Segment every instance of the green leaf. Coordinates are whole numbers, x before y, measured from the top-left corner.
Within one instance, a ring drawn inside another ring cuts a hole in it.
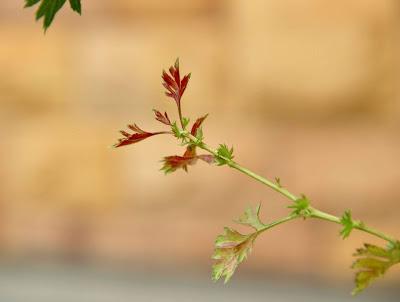
[[[81,1],[79,0],[69,0],[70,6],[72,9],[74,11],[80,14],[81,14]]]
[[[183,128],[186,129],[186,128],[190,122],[190,118],[183,117],[182,120]]]
[[[36,4],[42,0],[25,0],[25,8],[28,7],[34,6]]]
[[[224,234],[218,236],[215,242],[215,250],[212,258],[217,261],[213,266],[212,280],[217,281],[221,278],[225,278],[224,282],[227,283],[234,273],[239,264],[244,261],[252,250],[254,240],[255,240],[258,234],[257,232],[248,235],[244,235],[232,229],[226,227],[224,233]]]
[[[239,218],[236,222],[240,224],[247,225],[254,228],[257,231],[259,231],[265,227],[265,224],[261,222],[259,215],[261,207],[261,203],[254,209],[250,208],[252,207],[247,208],[243,214]]]
[[[178,126],[176,121],[172,123],[171,128],[172,131],[175,137],[180,138],[184,137],[183,136],[182,132]]]
[[[218,157],[216,157],[216,161],[219,166],[221,166],[227,164],[234,158],[233,153],[233,147],[230,148],[230,150],[226,144],[220,144],[218,149],[217,150]]]
[[[254,242],[258,235],[265,229],[266,225],[261,222],[259,215],[261,206],[259,205],[255,208],[248,207],[236,222],[245,225],[249,226],[255,229],[255,231],[249,234],[244,235],[233,229],[226,227],[224,229],[224,234],[220,235],[216,238],[214,253],[212,257],[216,262],[213,266],[212,280],[216,281],[221,278],[225,278],[225,283],[229,281],[240,263],[244,261],[251,252]]]
[[[385,274],[389,268],[396,264],[400,263],[400,242],[392,243],[387,249],[369,244],[364,244],[364,248],[359,248],[353,256],[358,257],[351,267],[358,270],[355,277],[355,284],[356,286],[352,293],[354,295],[358,294],[370,285],[374,281]]]
[[[351,212],[348,209],[342,216],[340,221],[343,226],[342,231],[341,229],[340,234],[344,240],[345,239],[350,235],[355,226],[355,224],[352,218]]]
[[[304,195],[301,196],[303,197],[297,199],[295,202],[294,200],[294,204],[290,206],[287,207],[294,210],[290,213],[298,216],[302,216],[304,219],[310,216],[311,212],[310,211],[310,202],[308,198]]]
[[[43,18],[43,27],[45,31],[49,28],[58,12],[65,4],[66,0],[25,0],[25,7],[31,7],[37,4],[39,4],[38,10],[36,12],[36,20]],[[72,10],[77,12],[77,13],[81,14],[81,0],[69,0]]]
[[[197,129],[196,133],[196,137],[197,141],[196,143],[197,145],[201,144],[204,138],[203,132],[201,127]]]
[[[47,6],[47,10],[44,17],[44,26],[43,24],[45,31],[50,26],[53,21],[56,14],[62,7],[65,4],[66,0],[54,0]],[[46,0],[49,1],[51,0]]]

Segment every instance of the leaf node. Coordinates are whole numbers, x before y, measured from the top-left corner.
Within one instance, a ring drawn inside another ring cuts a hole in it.
[[[216,161],[219,166],[221,166],[229,163],[234,158],[233,153],[233,147],[229,148],[226,144],[220,144],[218,149],[217,150],[217,154]]]
[[[342,230],[340,232],[341,237],[344,239],[346,239],[350,235],[356,224],[355,223],[352,218],[352,216],[351,211],[347,210],[342,216],[340,220],[340,221],[343,226]]]
[[[310,202],[308,198],[304,195],[302,195],[302,197],[295,200],[293,205],[287,207],[294,210],[290,213],[293,215],[295,215],[303,217],[305,219],[311,215]]]

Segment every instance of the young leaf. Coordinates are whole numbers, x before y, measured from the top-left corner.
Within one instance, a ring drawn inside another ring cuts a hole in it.
[[[204,138],[204,137],[203,133],[202,128],[198,128],[196,132],[196,135],[195,136],[197,140],[196,144],[198,145],[201,144]]]
[[[190,78],[191,74],[185,75],[181,80],[180,74],[179,63],[179,59],[177,59],[174,65],[169,68],[169,74],[164,70],[162,74],[163,84],[167,91],[164,93],[169,97],[175,100],[175,101],[180,109],[180,102],[183,95],[185,91]]]
[[[342,231],[341,229],[340,234],[344,240],[345,239],[350,235],[350,234],[354,228],[355,225],[354,224],[351,213],[348,209],[348,211],[345,211],[345,212],[341,218],[341,220],[340,221],[343,226]]]
[[[226,144],[220,144],[218,149],[217,150],[218,157],[216,157],[217,164],[220,166],[223,165],[227,164],[234,158],[233,153],[233,147],[232,147],[229,149]]]
[[[190,122],[190,118],[183,117],[182,120],[182,125],[185,130],[186,128]]]
[[[212,280],[217,281],[221,278],[225,278],[225,284],[231,278],[239,264],[245,260],[251,251],[255,240],[260,232],[265,226],[260,220],[259,215],[261,205],[259,204],[255,209],[249,208],[245,210],[245,211],[236,222],[244,225],[248,225],[256,230],[254,232],[246,235],[240,233],[233,229],[225,227],[224,230],[224,234],[220,235],[216,238],[214,253],[212,257],[217,262],[213,265]]]
[[[259,215],[261,206],[261,204],[260,203],[255,209],[250,208],[252,207],[247,208],[243,214],[239,218],[236,222],[240,224],[247,225],[254,228],[257,231],[261,230],[266,225],[261,222]]]
[[[55,16],[58,12],[65,4],[66,0],[25,0],[25,7],[31,7],[35,5],[40,3],[40,4],[36,13],[36,20],[43,18],[43,25],[45,32],[49,28],[53,21]],[[77,13],[81,14],[81,0],[69,0],[72,10],[77,12]]]
[[[302,195],[302,197],[296,200],[293,205],[287,207],[293,210],[291,214],[301,216],[305,219],[307,216],[308,218],[310,214],[309,205],[310,207],[310,202],[308,198],[304,195]]]
[[[168,134],[171,132],[147,132],[138,127],[136,124],[132,124],[134,125],[128,125],[128,128],[134,132],[131,134],[125,131],[121,130],[120,132],[123,136],[124,137],[119,139],[118,143],[117,143],[113,145],[115,148],[132,144],[139,142],[145,139],[155,135],[162,134]]]
[[[205,115],[205,116],[198,118],[194,124],[193,125],[191,130],[191,134],[196,137],[197,136],[197,132],[198,130],[201,126],[204,120],[207,118],[208,114]]]
[[[178,128],[177,122],[173,122],[171,126],[171,129],[173,133],[176,138],[180,139],[184,137],[182,134],[182,132],[179,127]]]
[[[164,157],[163,162],[163,167],[160,169],[166,174],[172,173],[173,172],[179,169],[184,169],[187,173],[188,169],[189,164],[190,165],[194,165],[197,161],[199,159],[208,163],[212,163],[213,161],[213,156],[211,155],[198,155],[190,149],[188,149],[183,156],[179,156],[177,155]]]
[[[212,280],[217,281],[221,278],[225,278],[224,282],[227,283],[234,273],[239,264],[244,261],[252,250],[254,240],[255,240],[258,234],[257,232],[247,235],[241,234],[235,230],[226,227],[224,233],[224,234],[218,236],[215,242],[215,249],[212,258],[217,262],[213,265]]]
[[[358,294],[370,285],[374,281],[385,274],[389,268],[398,263],[400,263],[400,243],[399,242],[386,249],[374,245],[368,244],[364,244],[364,247],[356,250],[358,251],[353,255],[359,258],[353,263],[352,268],[358,270],[355,277],[355,282],[356,286],[352,293],[354,295]]]
[[[159,111],[155,109],[153,109],[153,113],[154,111],[156,118],[155,116],[156,120],[157,120],[166,125],[167,125],[171,126],[171,122],[166,112],[165,111],[164,115]]]

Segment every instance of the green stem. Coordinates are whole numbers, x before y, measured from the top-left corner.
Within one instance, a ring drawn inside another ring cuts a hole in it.
[[[240,165],[231,159],[225,158],[221,156],[213,149],[204,143],[200,141],[195,137],[189,133],[185,132],[186,137],[194,143],[200,148],[222,159],[226,162],[228,166],[237,170],[260,182],[286,197],[294,202],[298,200],[298,197],[290,192],[286,189],[280,186],[280,184],[271,181],[263,177]],[[354,228],[372,235],[392,243],[399,242],[396,239],[372,228],[368,227],[363,223],[359,221],[353,221]],[[341,220],[342,219],[338,217],[311,207],[309,207],[310,214],[306,217],[309,217],[319,219],[331,222],[338,224],[342,224]],[[265,226],[261,231],[263,231],[280,224],[299,217],[299,215],[291,215],[282,219]]]
[[[265,225],[260,229],[256,232],[261,233],[267,230],[276,226],[284,223],[295,219],[300,217],[301,216],[294,214],[292,214],[288,216],[281,219]]]
[[[363,223],[359,221],[354,221],[353,219],[354,228],[359,230],[370,234],[380,238],[389,242],[394,243],[398,241],[394,238],[374,229],[367,226]],[[338,224],[342,224],[340,218],[338,217],[324,212],[313,208],[310,208],[311,212],[310,217],[311,217],[328,221],[333,222]]]
[[[229,166],[241,172],[262,183],[293,201],[296,201],[298,198],[287,190],[279,185],[257,174],[246,168],[241,166],[237,163],[232,160],[231,160],[224,158],[228,163]],[[201,149],[205,150],[217,157],[220,157],[217,152],[204,143],[200,142],[198,145]],[[194,142],[198,142],[197,138],[191,135],[192,134],[187,134],[187,137]]]

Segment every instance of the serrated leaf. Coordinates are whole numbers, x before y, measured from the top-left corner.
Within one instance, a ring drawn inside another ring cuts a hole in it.
[[[167,112],[166,112],[163,114],[159,111],[155,109],[153,109],[153,111],[155,115],[155,119],[166,125],[171,126],[171,122],[168,116]]]
[[[340,234],[344,240],[345,239],[350,235],[350,234],[354,228],[354,222],[352,218],[351,212],[348,210],[349,211],[345,211],[345,212],[341,218],[341,220],[340,221],[343,226],[342,231],[341,229]]]
[[[128,125],[128,128],[134,133],[129,133],[123,130],[120,131],[123,137],[118,140],[118,143],[117,143],[112,146],[116,148],[136,143],[153,136],[155,135],[164,134],[169,134],[169,132],[148,132],[143,130],[138,126],[135,124],[131,124],[133,125]]]
[[[212,258],[217,261],[213,266],[212,280],[216,281],[221,278],[225,278],[225,283],[229,281],[240,263],[244,261],[251,252],[254,242],[257,237],[266,227],[261,221],[259,217],[261,205],[259,205],[255,208],[247,208],[245,211],[236,222],[245,225],[249,226],[255,229],[255,231],[249,234],[244,235],[233,229],[226,227],[224,229],[224,234],[217,236],[215,243],[215,249]]]
[[[184,171],[188,172],[188,166],[196,164],[198,159],[199,159],[210,164],[211,163],[213,162],[213,157],[214,156],[205,154],[203,155],[198,155],[194,152],[188,146],[188,148],[182,157],[177,155],[164,157],[163,161],[163,165],[161,169],[166,174],[172,173],[173,172],[179,169],[183,169]]]
[[[184,134],[183,133],[180,129],[177,124],[177,122],[173,122],[171,126],[171,129],[175,137],[179,139],[183,139],[184,138]]]
[[[400,262],[400,244],[396,243],[387,249],[373,245],[369,244],[364,244],[364,248],[359,248],[354,255],[359,258],[353,263],[352,268],[358,270],[355,277],[355,282],[356,286],[352,293],[354,295],[358,294],[370,285],[374,281],[385,274],[389,268],[396,264]]]
[[[207,118],[208,114],[206,114],[206,115],[197,119],[193,125],[191,129],[191,134],[196,137],[197,133],[197,131],[201,126],[205,119]]]
[[[233,153],[233,147],[229,148],[226,144],[220,144],[218,149],[217,150],[218,157],[216,157],[217,164],[220,166],[223,165],[227,164],[234,158]]]
[[[353,255],[356,256],[367,256],[376,257],[389,258],[391,257],[391,253],[390,250],[396,247],[392,247],[387,249],[377,246],[371,244],[365,243],[363,248],[361,248],[357,249],[355,254]]]
[[[190,122],[190,118],[183,117],[182,120],[183,128],[186,129],[186,128]]]
[[[239,218],[236,222],[240,224],[247,225],[253,228],[257,231],[262,230],[265,226],[265,224],[261,222],[259,215],[260,214],[261,204],[259,204],[255,209],[251,208],[252,207],[247,208],[243,214]]]
[[[310,203],[309,199],[304,195],[302,195],[302,197],[295,200],[293,205],[287,207],[294,210],[290,213],[292,214],[304,217],[304,218],[308,217],[310,213],[309,209]]]
[[[225,228],[224,234],[218,236],[215,242],[215,250],[212,258],[217,261],[213,266],[212,280],[217,281],[221,278],[225,278],[224,283],[228,282],[234,273],[240,263],[244,261],[252,250],[254,240],[257,236],[257,232],[248,235],[244,235],[230,228]]]
[[[165,92],[166,96],[170,97],[170,98],[174,99],[180,109],[180,105],[181,99],[185,91],[189,81],[191,74],[190,73],[186,75],[181,79],[180,72],[179,59],[176,59],[175,64],[169,68],[169,75],[164,69],[162,73],[163,84],[164,88],[168,91]]]

